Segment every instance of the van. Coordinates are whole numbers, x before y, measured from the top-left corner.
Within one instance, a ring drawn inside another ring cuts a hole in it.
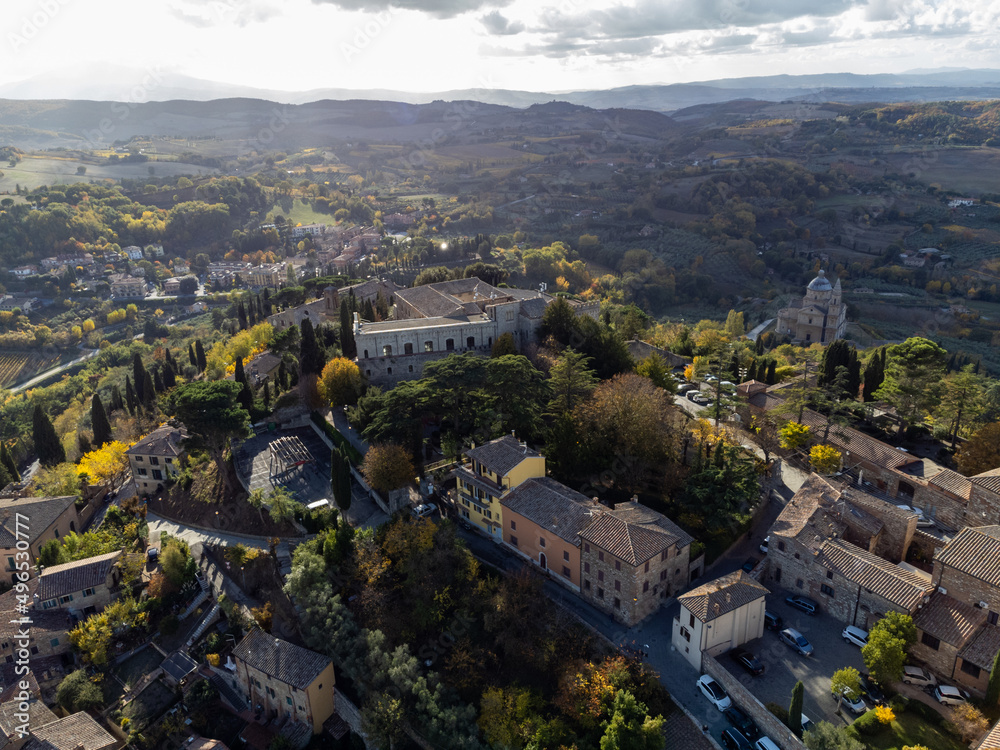
[[[770,611],[765,610],[764,617],[764,624],[767,629],[778,631],[783,628],[783,621],[780,616]]]
[[[863,648],[867,644],[868,638],[868,632],[860,628],[853,626],[848,626],[842,631],[842,636],[846,642],[851,643]]]

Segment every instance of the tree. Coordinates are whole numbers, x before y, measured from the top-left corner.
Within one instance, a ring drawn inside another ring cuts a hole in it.
[[[56,691],[56,699],[59,704],[68,711],[73,712],[87,711],[102,705],[104,701],[101,689],[95,683],[91,681],[85,670],[79,669],[66,676],[59,684]]]
[[[139,403],[138,399],[129,376],[126,374],[125,387],[125,395],[127,407],[130,414],[134,416]]]
[[[308,319],[304,319],[301,324],[300,354],[299,358],[300,366],[300,375],[306,375],[311,374],[320,375],[325,363],[325,359],[320,349],[312,322]]]
[[[530,741],[542,719],[540,708],[542,701],[528,689],[514,686],[509,688],[489,687],[483,692],[480,702],[480,714],[478,722],[486,740],[494,747],[523,748]]]
[[[810,450],[810,462],[813,470],[822,475],[827,475],[832,474],[840,468],[842,454],[836,449],[828,445],[814,445]]]
[[[779,428],[778,432],[780,439],[780,443],[781,447],[787,450],[798,450],[805,446],[808,442],[810,437],[810,430],[809,426],[793,421],[789,421]]]
[[[195,351],[197,363],[198,372],[204,372],[207,366],[207,361],[204,348],[200,339],[195,341]]]
[[[82,455],[78,465],[78,472],[81,476],[85,474],[93,484],[114,483],[124,475],[128,468],[128,458],[126,454],[129,446],[119,441],[112,441],[107,443],[102,447]]]
[[[891,685],[901,678],[909,646],[915,639],[915,629],[910,619],[908,629],[900,619],[883,624],[890,616],[898,613],[890,612],[873,626],[869,634],[868,642],[862,649],[862,655],[865,665],[875,681],[882,685]]]
[[[361,712],[362,730],[378,747],[392,750],[405,736],[406,719],[403,705],[400,699],[387,695],[371,695],[364,705]]]
[[[269,515],[274,522],[279,523],[293,519],[297,511],[301,506],[289,493],[285,487],[281,486],[277,486],[268,493],[267,501]]]
[[[803,741],[808,750],[866,750],[866,745],[848,734],[845,727],[836,727],[829,722],[821,721],[815,725],[813,729],[805,733]]]
[[[253,410],[253,395],[246,377],[242,356],[237,356],[234,366],[234,382],[240,384],[241,388],[237,396],[238,403],[249,413]]]
[[[735,340],[741,337],[745,334],[746,330],[744,319],[744,313],[731,310],[728,313],[724,328],[727,335],[731,340]]]
[[[958,449],[955,457],[959,469],[965,476],[973,476],[1000,467],[1000,421],[985,425],[978,430]]]
[[[378,491],[387,492],[397,489],[412,481],[415,475],[415,470],[410,456],[404,448],[398,445],[386,443],[382,444],[371,445],[365,455],[361,470],[369,484]]]
[[[861,686],[860,681],[860,675],[857,669],[850,667],[845,667],[834,672],[831,678],[831,692],[837,701],[837,709],[839,713],[843,697],[846,695],[853,699],[859,696]]]
[[[40,404],[36,403],[33,412],[33,440],[35,452],[42,464],[52,466],[65,462],[66,458],[65,450],[55,431],[51,421],[48,416],[43,410]]]
[[[989,677],[984,704],[987,709],[997,705],[1000,700],[1000,649],[995,656]]]
[[[341,301],[339,313],[339,317],[341,338],[341,348],[345,358],[352,359],[357,356],[356,342],[354,336],[352,314],[346,298]]]
[[[505,332],[499,336],[493,344],[491,351],[491,357],[496,358],[507,355],[517,355],[517,350],[513,335],[509,332]]]
[[[0,462],[6,469],[11,478],[11,481],[20,481],[20,473],[7,445],[0,440]]]
[[[173,586],[180,588],[187,579],[186,571],[187,572],[189,556],[177,544],[168,544],[161,552],[160,561],[164,574]]]
[[[791,731],[798,737],[802,737],[802,725],[801,721],[803,705],[804,691],[804,686],[801,681],[797,681],[793,687],[788,713],[788,724]]]
[[[962,738],[963,742],[968,743],[980,736],[988,729],[990,724],[982,712],[971,703],[964,702],[952,708],[952,721]]]
[[[156,389],[149,371],[145,371],[144,376],[141,401],[144,408],[149,412],[153,412],[156,404]]]
[[[332,359],[323,367],[319,382],[320,392],[324,399],[333,406],[340,406],[346,404],[353,404],[360,394],[363,383],[359,367],[356,363],[345,357],[337,357]]]
[[[146,375],[148,374],[143,364],[141,357],[139,353],[134,353],[132,365],[133,373],[133,383],[135,390],[136,397],[140,403],[146,404],[148,396],[145,390]]]
[[[619,690],[615,695],[610,719],[604,725],[605,731],[600,741],[600,750],[663,750],[666,744],[666,740],[663,730],[664,717],[660,716],[653,718],[648,715],[646,706],[639,702],[628,690]]]
[[[900,424],[898,433],[901,437],[909,425],[921,421],[932,412],[939,402],[941,386],[947,359],[947,352],[935,342],[919,337],[911,337],[902,343],[891,346],[887,352],[884,381],[875,393],[875,399],[888,401],[895,408]]]
[[[654,352],[647,357],[636,364],[635,371],[638,374],[651,380],[656,386],[665,390],[672,394],[676,394],[676,382],[672,376],[663,359],[658,353]]]
[[[199,381],[178,386],[170,395],[170,408],[178,419],[186,426],[190,433],[202,441],[215,462],[220,476],[226,489],[230,487],[229,473],[225,461],[224,452],[228,439],[245,433],[249,424],[249,414],[236,402],[240,385],[232,381]]]
[[[948,426],[952,448],[955,449],[959,435],[966,423],[976,421],[985,407],[985,379],[975,372],[975,365],[967,364],[958,372],[950,375],[946,378],[940,402],[936,412],[937,419]]]
[[[345,454],[334,448],[331,452],[331,490],[337,505],[341,510],[346,511],[350,508],[352,497],[352,489],[350,469],[350,462]]]
[[[94,447],[99,448],[113,439],[113,433],[105,410],[102,402],[98,394],[94,393],[91,404],[91,420],[93,432],[93,443]]]
[[[189,341],[188,354],[189,362],[192,367],[197,367],[198,360],[197,359],[194,348],[194,343]]]
[[[593,370],[589,369],[589,359],[581,353],[571,348],[566,348],[549,372],[549,385],[552,395],[548,408],[552,414],[570,413],[593,392],[598,380]]]

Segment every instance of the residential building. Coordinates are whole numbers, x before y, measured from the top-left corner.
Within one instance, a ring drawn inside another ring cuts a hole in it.
[[[308,235],[315,239],[324,236],[328,225],[321,224],[298,225],[291,228],[291,235],[293,239],[299,240],[303,239]]]
[[[504,528],[501,501],[507,494],[531,477],[545,477],[545,459],[541,454],[529,448],[510,434],[464,452],[466,463],[455,470],[454,474],[457,483],[455,503],[460,516],[495,538],[502,538]]]
[[[24,570],[22,557],[18,557],[18,541],[29,543],[27,551],[32,569],[43,545],[53,539],[59,539],[71,532],[83,531],[80,509],[75,496],[31,497],[0,498],[0,557],[3,561],[3,571],[12,583],[18,582],[17,573]]]
[[[23,591],[13,588],[0,595],[0,663],[14,665],[19,650],[24,645],[19,642],[20,628],[19,619],[26,615],[31,619],[28,635],[29,664],[34,675],[44,680],[43,670],[39,668],[39,662],[53,657],[72,665],[72,646],[68,634],[77,622],[69,611],[62,609],[42,610],[37,595],[40,580],[36,577],[27,582]],[[29,603],[28,613],[22,611],[23,602],[18,596],[26,596]]]
[[[827,279],[824,271],[820,270],[817,276],[809,284],[804,298],[799,302],[779,311],[776,326],[776,332],[779,336],[788,335],[794,342],[805,343],[830,343],[839,338],[843,338],[846,327],[846,306],[843,302],[841,284],[839,278],[834,285]]]
[[[0,311],[11,312],[15,310],[19,310],[23,313],[28,313],[35,307],[38,301],[36,298],[16,295],[0,295]]]
[[[119,744],[117,739],[106,730],[88,713],[82,711],[31,730],[31,739],[24,746],[25,750],[113,750]]]
[[[164,256],[164,249],[162,244],[157,243],[146,246],[145,253],[149,258],[160,258]]]
[[[698,587],[678,597],[681,607],[679,615],[673,621],[672,644],[696,669],[701,670],[703,651],[715,656],[763,636],[765,597],[770,593],[768,589],[743,571],[739,570]]]
[[[133,480],[138,492],[154,490],[169,478],[176,477],[180,472],[180,462],[185,453],[182,443],[187,437],[187,433],[183,426],[166,423],[147,435],[126,451]]]
[[[10,273],[17,278],[26,278],[37,274],[38,270],[37,266],[29,264],[10,269]]]
[[[117,564],[122,555],[120,550],[89,558],[44,568],[39,576],[37,595],[42,609],[66,609],[70,614],[82,619],[103,610],[113,599],[118,590],[121,575]]]
[[[194,281],[195,290],[197,289],[198,283],[197,277],[190,275],[184,275],[186,276],[173,277],[164,281],[164,292],[168,295],[176,295],[181,293],[183,283],[185,279],[190,279]]]
[[[138,261],[143,260],[144,256],[143,248],[133,245],[131,246],[127,246],[123,248],[123,252],[129,261]]]
[[[252,267],[250,263],[237,261],[217,261],[209,263],[207,270],[207,286],[212,287],[217,285],[222,288],[227,289],[242,283],[248,278],[250,268]]]
[[[30,731],[59,720],[57,716],[39,699],[38,681],[34,681],[34,691],[26,691],[27,697],[17,693],[0,703],[0,746],[5,750],[19,750],[32,737]],[[27,723],[23,720],[27,713]]]
[[[112,296],[122,298],[141,298],[145,297],[146,289],[146,281],[142,278],[133,276],[129,274],[114,274],[108,278]]]
[[[275,263],[273,264],[264,264],[250,268],[248,272],[247,282],[250,286],[257,287],[269,287],[275,289],[279,288],[287,279],[287,273],[283,264]]]
[[[335,676],[332,661],[327,657],[275,637],[255,628],[248,633],[233,650],[235,669],[233,687],[242,692],[252,710],[259,714],[261,720],[285,719],[311,727],[313,735],[320,733],[324,722],[334,713]]]

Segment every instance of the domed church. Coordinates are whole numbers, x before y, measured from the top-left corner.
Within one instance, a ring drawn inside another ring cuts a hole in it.
[[[841,285],[839,279],[832,285],[824,271],[820,270],[817,276],[808,285],[806,293],[801,302],[779,311],[777,320],[776,331],[777,335],[787,335],[796,343],[817,343],[828,344],[844,335],[846,327],[846,307],[843,303]]]

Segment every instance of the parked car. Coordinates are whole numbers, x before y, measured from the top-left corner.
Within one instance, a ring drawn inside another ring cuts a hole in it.
[[[768,553],[769,543],[770,538],[768,534],[765,538],[763,542],[759,545],[759,549],[761,553],[766,554]]]
[[[765,609],[764,618],[764,622],[765,628],[772,630],[779,631],[783,628],[783,619],[778,615]]]
[[[919,666],[911,665],[905,665],[903,669],[902,681],[907,684],[917,685],[923,687],[934,687],[938,684],[936,678],[931,674]]]
[[[737,729],[731,727],[723,730],[721,734],[721,742],[724,748],[728,750],[752,750],[752,746],[749,740]]]
[[[697,684],[702,693],[713,703],[720,712],[726,710],[732,705],[732,701],[724,689],[710,675],[703,675],[698,679]]]
[[[955,687],[946,685],[938,685],[934,691],[934,695],[938,702],[945,705],[954,706],[960,705],[966,702],[969,697],[969,694]]]
[[[767,736],[758,738],[754,745],[754,750],[780,750],[777,744]]]
[[[848,626],[842,631],[842,636],[846,642],[851,643],[860,647],[867,645],[868,639],[868,632],[860,628],[853,626]]]
[[[884,694],[879,685],[866,673],[860,673],[860,686],[864,697],[871,703],[875,705],[880,705],[884,703]]]
[[[677,387],[677,392],[680,394],[684,394],[688,392],[697,388],[693,383],[686,382],[680,383]]]
[[[868,708],[861,696],[849,690],[845,689],[841,691],[842,702],[842,706],[846,706],[850,711],[856,715],[864,714]]]
[[[696,389],[694,390],[688,390],[686,394],[687,399],[693,402],[698,397],[702,394]]]
[[[751,719],[747,713],[737,706],[733,705],[724,711],[724,715],[731,725],[735,728],[745,737],[751,741],[757,737],[760,733],[756,723]]]
[[[694,403],[701,405],[706,405],[711,403],[711,399],[702,392],[697,392],[697,395],[691,399]]]
[[[752,572],[756,567],[759,561],[757,558],[750,557],[743,563],[742,570],[748,573]]]
[[[779,637],[781,640],[794,649],[802,656],[811,656],[814,651],[813,647],[803,635],[798,631],[792,628],[786,628],[780,632]]]
[[[798,595],[787,596],[785,600],[787,604],[804,612],[809,615],[815,615],[818,610],[818,606],[816,602],[810,598]]]
[[[430,516],[438,509],[434,503],[425,503],[417,506],[412,509],[412,514],[414,518],[421,518]]]
[[[732,658],[749,673],[754,676],[759,676],[765,672],[765,667],[754,654],[744,649],[737,649],[731,652]]]
[[[804,733],[811,730],[815,728],[815,725],[809,717],[804,714],[801,714],[801,726]]]

